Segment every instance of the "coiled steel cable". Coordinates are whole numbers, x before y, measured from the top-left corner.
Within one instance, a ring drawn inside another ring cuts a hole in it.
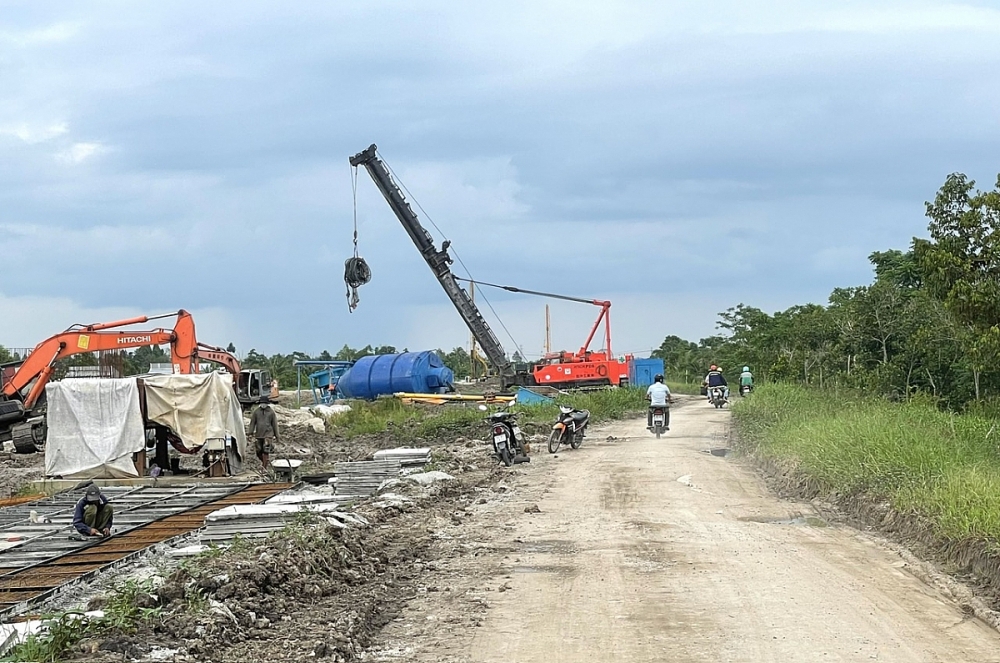
[[[357,201],[357,185],[358,169],[354,166],[352,176],[352,184],[354,208],[354,231],[353,235],[354,255],[345,261],[345,268],[344,279],[347,289],[347,296],[350,313],[356,309],[360,301],[357,288],[370,282],[372,275],[370,268],[358,252]]]
[[[358,256],[354,256],[345,260],[345,273],[344,278],[347,289],[347,296],[349,304],[349,310],[352,311],[358,306],[359,301],[358,288],[370,282],[372,276],[371,271],[364,259]]]

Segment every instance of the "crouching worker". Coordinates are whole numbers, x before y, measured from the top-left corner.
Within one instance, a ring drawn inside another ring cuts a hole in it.
[[[77,531],[84,536],[90,536],[95,537],[99,536],[106,537],[110,535],[113,524],[113,507],[102,493],[97,485],[91,484],[87,489],[84,497],[77,503],[74,514],[73,524]]]

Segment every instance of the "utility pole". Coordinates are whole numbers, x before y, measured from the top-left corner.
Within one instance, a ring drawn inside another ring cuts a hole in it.
[[[547,355],[551,353],[551,337],[550,314],[550,308],[548,304],[546,304],[545,309],[545,322],[546,326],[545,345],[545,354]]]

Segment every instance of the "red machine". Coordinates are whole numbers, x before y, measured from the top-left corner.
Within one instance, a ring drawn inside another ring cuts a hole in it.
[[[614,356],[611,347],[610,312],[611,302],[604,300],[592,300],[474,281],[477,284],[513,292],[594,305],[602,308],[584,343],[578,352],[563,351],[546,354],[541,361],[531,366],[531,376],[534,384],[576,388],[598,386],[628,386],[629,370],[633,357],[628,354],[619,359]],[[590,346],[603,322],[604,328],[604,350],[591,351]]]

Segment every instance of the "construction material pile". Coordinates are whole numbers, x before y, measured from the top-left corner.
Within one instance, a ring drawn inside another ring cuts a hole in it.
[[[375,461],[347,462],[336,463],[334,467],[335,479],[333,480],[335,487],[335,494],[339,496],[347,496],[366,497],[374,494],[384,481],[399,477],[401,466],[399,460],[377,460]]]
[[[420,467],[431,462],[431,448],[404,448],[378,450],[374,455],[374,460],[379,461],[398,461],[402,467]]]

